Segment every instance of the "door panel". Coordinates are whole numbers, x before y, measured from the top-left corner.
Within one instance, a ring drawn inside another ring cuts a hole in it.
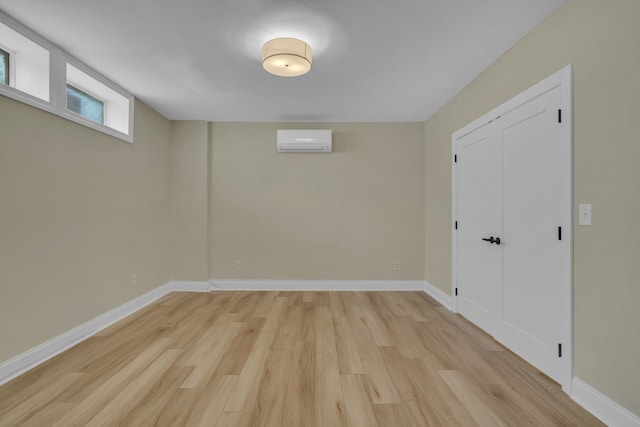
[[[458,221],[459,227],[457,235],[458,265],[457,283],[458,289],[458,312],[491,334],[496,330],[501,302],[501,270],[495,266],[502,264],[502,252],[499,247],[482,240],[483,237],[502,235],[501,176],[501,145],[494,128],[488,125],[460,139],[457,145],[458,160],[457,193],[459,210]]]
[[[558,227],[562,225],[561,155],[561,127],[557,120],[558,107],[561,102],[560,89],[556,88],[503,116],[500,121],[503,159],[503,208],[504,222],[503,307],[501,323],[497,337],[500,341],[553,378],[558,379],[562,366],[557,353],[557,346],[561,339],[561,296],[563,252],[562,241],[558,241]]]

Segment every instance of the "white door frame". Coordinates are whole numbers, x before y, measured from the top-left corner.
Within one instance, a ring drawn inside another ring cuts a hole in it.
[[[573,376],[573,154],[573,107],[572,64],[564,68],[465,126],[452,134],[452,162],[457,158],[456,147],[456,141],[462,137],[554,88],[560,86],[562,94],[562,104],[561,109],[562,121],[565,125],[562,129],[562,144],[563,162],[566,166],[562,178],[561,189],[564,196],[562,210],[563,223],[568,225],[562,229],[564,236],[570,243],[567,247],[565,255],[568,262],[563,270],[562,291],[562,305],[567,310],[563,313],[561,329],[564,345],[562,349],[563,367],[561,386],[566,393],[571,395],[571,387]],[[457,314],[457,300],[456,296],[457,280],[457,245],[456,232],[457,210],[456,201],[457,197],[456,168],[453,164],[452,169],[452,286],[451,293],[453,302],[452,307]]]

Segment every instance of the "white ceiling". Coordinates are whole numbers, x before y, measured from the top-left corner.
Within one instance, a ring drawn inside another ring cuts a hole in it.
[[[132,93],[168,118],[220,121],[424,121],[561,4],[564,0],[109,0],[0,0],[0,10],[51,41]],[[302,38],[313,48],[313,69],[306,75],[295,79],[270,76],[261,67],[261,45],[269,39],[284,36]]]

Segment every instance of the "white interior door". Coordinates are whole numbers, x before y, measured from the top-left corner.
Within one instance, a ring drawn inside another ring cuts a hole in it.
[[[457,161],[454,170],[454,219],[457,223],[453,244],[455,303],[456,310],[549,376],[565,386],[570,385],[572,364],[571,253],[571,156],[570,67],[554,75],[457,132],[453,136],[453,146]]]
[[[501,142],[494,127],[489,124],[461,138],[457,145],[457,191],[459,214],[457,218],[458,276],[458,311],[478,326],[489,332],[495,331],[498,325],[501,306],[502,266],[502,251],[498,245],[489,243],[483,239],[502,235],[502,199]]]
[[[503,225],[504,251],[502,296],[503,304],[500,327],[496,333],[497,339],[554,379],[561,381],[562,366],[558,345],[563,342],[561,328],[563,311],[562,302],[563,264],[568,262],[564,257],[564,247],[570,243],[562,238],[562,229],[567,230],[562,214],[563,203],[562,170],[562,124],[558,122],[558,111],[561,104],[561,89],[557,87],[516,109],[502,116],[498,123],[501,131],[502,151]]]

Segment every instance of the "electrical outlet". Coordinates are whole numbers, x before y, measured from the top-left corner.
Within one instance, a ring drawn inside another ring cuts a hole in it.
[[[401,269],[401,262],[399,260],[395,260],[394,263],[394,270],[396,271],[400,271]]]
[[[241,269],[241,261],[239,260],[235,260],[234,267],[236,271],[240,271]]]
[[[138,285],[137,274],[132,274],[131,277],[131,285],[132,287],[136,287]]]

